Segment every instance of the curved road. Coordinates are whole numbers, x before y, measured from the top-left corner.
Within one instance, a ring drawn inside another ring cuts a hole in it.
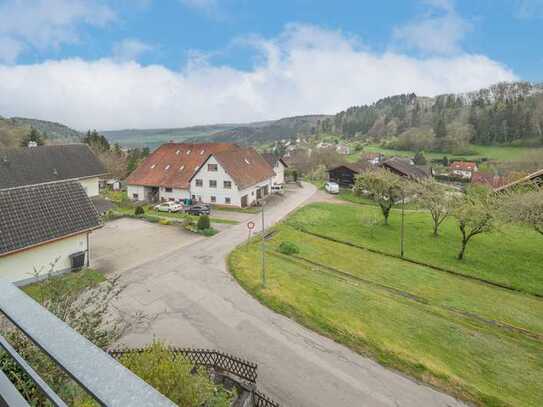
[[[213,348],[234,354],[259,363],[259,388],[284,406],[318,407],[389,406],[459,406],[464,405],[451,397],[409,379],[351,351],[345,347],[304,328],[293,321],[277,314],[263,306],[246,293],[229,274],[225,262],[227,254],[247,238],[246,224],[239,224],[212,238],[199,241],[156,258],[122,273],[122,279],[127,286],[119,300],[120,308],[132,312],[140,310],[157,316],[148,325],[124,338],[123,343],[133,346],[147,344],[155,337],[174,345]],[[304,184],[304,188],[289,192],[285,199],[266,210],[266,227],[273,224],[313,197],[317,190],[312,185]],[[258,231],[260,227],[259,217],[255,215]]]

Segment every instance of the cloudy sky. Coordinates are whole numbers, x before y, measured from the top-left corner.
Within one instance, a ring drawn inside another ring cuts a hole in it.
[[[425,95],[473,90],[496,82],[518,80],[543,81],[543,52],[539,43],[543,35],[543,0],[384,0],[378,1],[334,0],[0,0],[0,115],[31,117],[61,122],[80,130],[91,128],[105,129],[174,127],[211,123],[256,121],[310,113],[334,113],[350,106],[370,103],[381,97],[409,92]]]

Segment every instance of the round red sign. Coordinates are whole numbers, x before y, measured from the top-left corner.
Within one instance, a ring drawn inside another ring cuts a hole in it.
[[[252,221],[251,221],[247,223],[247,226],[249,230],[251,230],[255,228],[255,223]]]

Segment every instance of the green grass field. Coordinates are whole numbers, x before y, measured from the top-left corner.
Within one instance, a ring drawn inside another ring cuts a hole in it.
[[[490,146],[472,145],[468,148],[477,154],[464,154],[456,155],[439,153],[425,152],[426,159],[440,159],[446,155],[449,159],[462,158],[476,160],[486,158],[489,160],[504,161],[517,161],[523,159],[528,153],[532,153],[536,151],[543,153],[543,148],[499,146]],[[413,157],[416,151],[387,149],[374,145],[369,146],[365,146],[363,152],[380,152],[389,156],[400,156]],[[362,153],[355,153],[346,157],[350,162],[357,162]]]
[[[474,237],[468,246],[465,261],[459,261],[456,257],[461,245],[460,234],[457,225],[453,218],[446,220],[440,228],[441,237],[435,238],[432,234],[432,225],[430,215],[425,212],[408,212],[406,216],[405,243],[405,257],[414,260],[508,286],[533,294],[543,295],[543,240],[534,230],[502,224],[495,232]],[[371,206],[341,205],[318,203],[302,208],[286,221],[294,226],[303,228],[308,231],[399,256],[400,244],[400,211],[394,210],[389,218],[389,227],[368,225],[367,218],[381,218],[379,209]]]
[[[68,290],[81,291],[89,287],[102,282],[106,280],[103,274],[91,269],[84,269],[75,273],[68,273],[58,276],[54,276],[51,278],[62,279]],[[48,293],[43,290],[43,282],[38,282],[26,286],[22,288],[23,291],[34,299],[41,301],[47,298]]]
[[[306,229],[351,242],[393,251],[397,249],[397,213],[393,213],[391,226],[379,226],[372,231],[366,229],[359,217],[376,209],[368,206],[313,204],[301,209],[276,228],[276,232],[268,242],[268,284],[266,290],[260,287],[260,271],[259,242],[255,239],[251,245],[238,248],[229,258],[231,272],[244,288],[269,307],[380,362],[477,404],[495,406],[543,406],[543,393],[540,389],[543,378],[543,299],[516,291],[500,288],[467,278],[312,235],[297,229],[303,224]],[[408,253],[466,274],[478,274],[490,279],[515,281],[528,291],[542,292],[543,280],[519,284],[520,276],[532,267],[525,280],[542,273],[543,253],[537,250],[543,243],[540,237],[525,230],[510,230],[479,237],[478,247],[473,246],[464,265],[454,258],[456,248],[453,222],[446,225],[440,238],[432,238],[430,224],[423,219],[424,213],[408,213],[408,227],[417,228],[418,240],[411,240]],[[280,242],[294,242],[300,249],[299,255],[283,256],[277,250]],[[497,265],[501,270],[493,277],[490,272]],[[523,259],[530,250],[535,251],[530,260]],[[484,252],[493,246],[498,246],[490,253]]]

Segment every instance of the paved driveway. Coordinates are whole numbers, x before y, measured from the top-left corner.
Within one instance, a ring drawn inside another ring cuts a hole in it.
[[[171,252],[179,250],[183,247],[203,239],[203,237],[176,227],[166,226],[129,218],[123,218],[106,223],[103,228],[99,229],[91,234],[90,244],[92,267],[99,271],[106,272],[123,272],[155,258],[161,258]]]
[[[232,278],[226,269],[225,258],[232,249],[246,238],[246,226],[242,224],[233,227],[210,239],[196,242],[154,260],[133,268],[127,273],[123,273],[123,279],[129,285],[120,298],[119,306],[131,312],[139,310],[158,316],[149,326],[124,338],[123,343],[133,346],[147,344],[156,337],[178,346],[208,347],[236,354],[259,363],[259,387],[285,406],[317,407],[390,406],[458,406],[463,405],[453,398],[411,380],[351,351],[345,347],[304,328],[289,319],[274,313],[249,296]],[[266,224],[271,225],[312,197],[316,189],[306,183],[304,188],[290,192],[266,210]],[[258,216],[254,218],[260,228]]]

